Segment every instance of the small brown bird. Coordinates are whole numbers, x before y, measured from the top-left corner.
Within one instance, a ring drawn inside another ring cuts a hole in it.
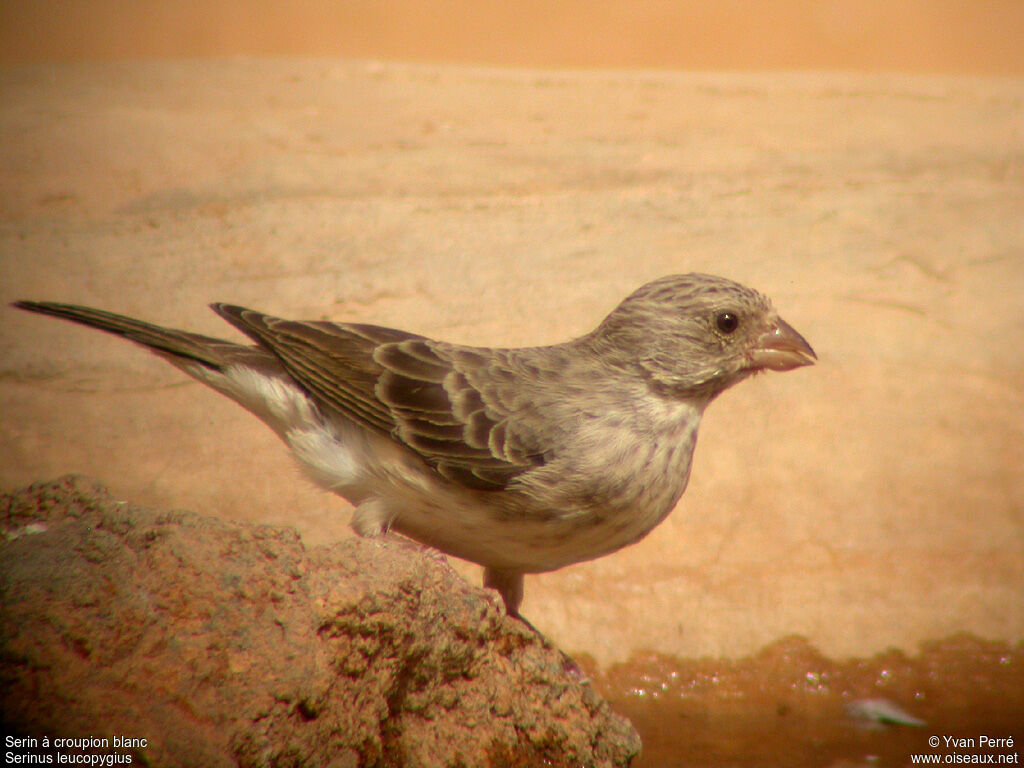
[[[817,360],[807,341],[777,315],[767,297],[732,281],[706,274],[661,277],[627,297],[594,331],[566,343],[545,347],[496,349],[448,344],[406,332],[363,324],[289,321],[228,304],[212,304],[213,310],[257,343],[252,347],[159,326],[93,308],[22,300],[15,307],[64,318],[123,336],[150,349],[191,376],[240,403],[274,429],[315,482],[349,500],[356,508],[352,525],[361,536],[380,535],[390,529],[485,568],[484,584],[499,591],[510,615],[519,615],[524,574],[548,571],[613,552],[642,538],[670,513],[687,485],[699,423],[706,405],[725,389],[762,370],[785,371]]]

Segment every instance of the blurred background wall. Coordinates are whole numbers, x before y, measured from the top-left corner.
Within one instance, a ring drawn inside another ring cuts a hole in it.
[[[638,67],[729,70],[830,69],[1022,76],[1024,72],[1024,3],[1020,0],[560,0],[338,0],[331,2],[272,0],[0,0],[0,65],[47,61],[234,56],[310,55],[415,60],[537,67]]]

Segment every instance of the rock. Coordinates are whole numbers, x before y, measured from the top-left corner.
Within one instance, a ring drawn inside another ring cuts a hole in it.
[[[399,766],[627,766],[639,749],[639,738],[629,723],[565,670],[565,657],[519,623],[504,616],[496,596],[466,584],[440,555],[396,539],[348,540],[331,546],[307,549],[292,529],[227,522],[189,512],[161,512],[114,499],[94,480],[71,476],[0,497],[0,592],[0,655],[3,685],[2,713],[6,732],[35,737],[145,738],[145,746],[119,751],[123,756],[163,766]]]

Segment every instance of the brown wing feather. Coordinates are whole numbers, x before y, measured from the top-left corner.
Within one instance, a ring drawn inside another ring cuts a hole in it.
[[[475,377],[506,379],[511,373],[493,365],[472,369],[466,363],[481,362],[480,356],[450,345],[445,345],[408,332],[360,324],[287,321],[235,306],[217,304],[212,306],[219,314],[277,356],[289,374],[322,404],[369,428],[384,432],[413,451],[443,476],[479,491],[502,489],[519,474],[542,463],[542,457],[508,427],[509,408],[498,397],[487,397],[470,380]]]

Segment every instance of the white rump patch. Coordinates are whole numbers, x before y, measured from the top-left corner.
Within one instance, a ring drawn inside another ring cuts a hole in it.
[[[351,446],[353,434],[338,434],[337,425],[326,424],[314,404],[305,392],[284,376],[267,375],[243,365],[228,366],[222,373],[197,365],[187,369],[191,375],[233,399],[266,423],[286,442],[302,467],[318,485],[347,497],[345,490],[357,486],[363,477],[362,465]]]
[[[319,421],[315,407],[304,392],[285,378],[265,375],[245,366],[230,366],[225,369],[223,377],[226,381],[208,383],[233,397],[242,405],[257,415],[283,436],[292,429],[313,426]]]
[[[295,456],[315,481],[324,488],[344,494],[344,490],[358,484],[361,478],[361,465],[346,444],[340,442],[321,425],[309,428],[290,430],[283,435]]]

